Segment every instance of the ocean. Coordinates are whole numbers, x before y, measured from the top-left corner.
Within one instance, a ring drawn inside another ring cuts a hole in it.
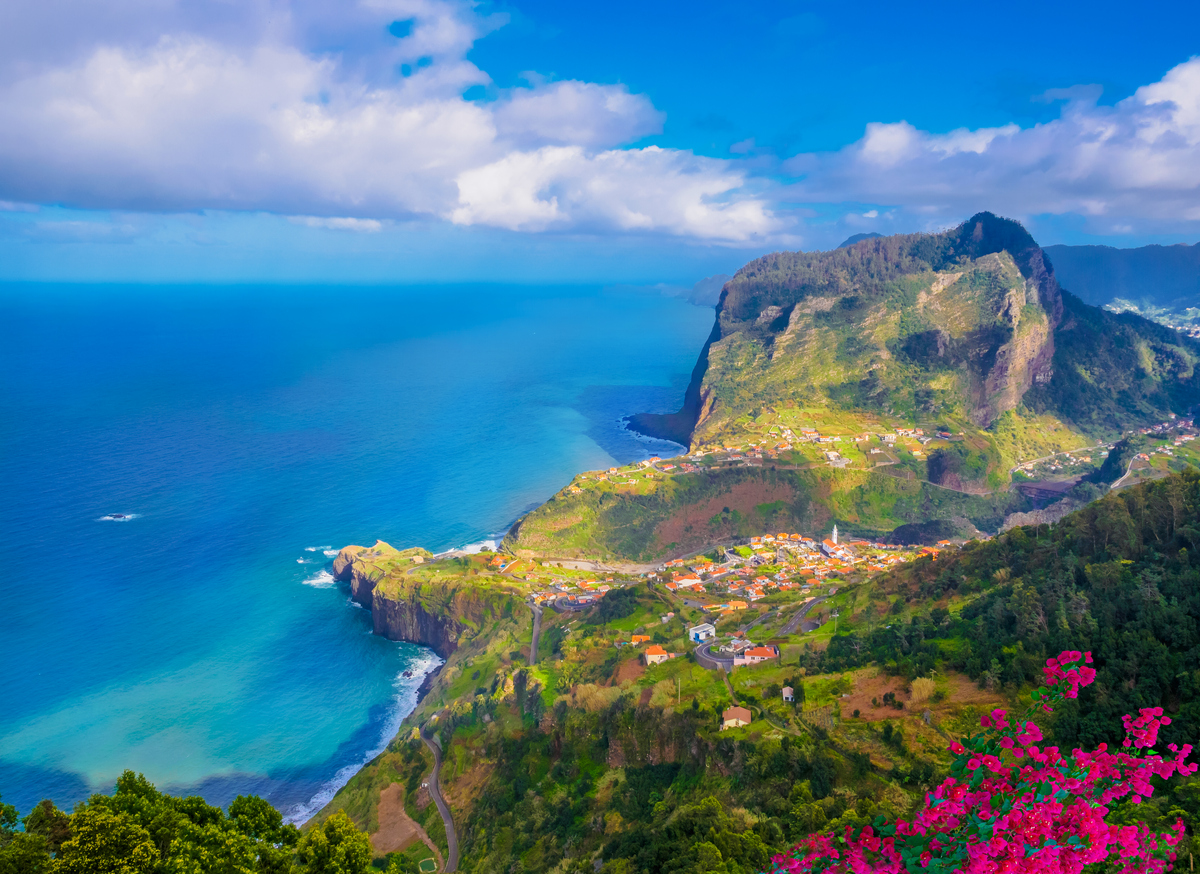
[[[441,661],[429,649],[374,637],[368,614],[328,574],[334,551],[347,543],[419,545],[438,551],[499,537],[520,514],[550,496],[578,472],[679,449],[624,431],[623,414],[675,409],[712,322],[713,310],[651,293],[588,287],[443,286],[386,288],[0,285],[0,494],[0,546],[11,559],[0,592],[0,796],[24,812],[45,796],[63,807],[111,786],[124,768],[142,772],[159,787],[225,804],[243,792],[263,795],[297,822],[309,816],[390,739],[415,704],[420,679]]]

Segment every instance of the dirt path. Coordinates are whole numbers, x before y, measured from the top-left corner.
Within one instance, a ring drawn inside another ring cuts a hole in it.
[[[400,850],[411,844],[414,839],[419,839],[429,848],[438,864],[439,870],[444,870],[444,860],[439,850],[422,827],[409,817],[404,807],[404,788],[398,783],[393,783],[381,791],[378,812],[379,829],[369,838],[376,853],[385,854]]]
[[[442,752],[440,747],[426,731],[422,726],[421,733],[421,738],[435,756],[435,764],[429,783],[429,791],[439,811],[444,823],[448,845],[448,859],[443,871],[448,872],[456,871],[459,858],[458,839],[451,813],[442,795],[439,782],[440,770],[442,763]]]

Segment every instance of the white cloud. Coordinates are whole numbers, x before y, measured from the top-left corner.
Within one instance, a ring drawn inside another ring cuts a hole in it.
[[[364,219],[348,217],[292,216],[288,219],[293,223],[308,227],[371,233],[382,231],[383,222],[373,219]]]
[[[803,177],[791,196],[810,201],[878,203],[898,206],[934,221],[937,216],[958,217],[980,208],[1016,215],[1076,213],[1117,228],[1117,224],[1197,221],[1200,198],[1200,57],[1176,66],[1159,82],[1138,89],[1135,94],[1111,107],[1097,105],[1098,88],[1083,86],[1049,93],[1047,99],[1067,99],[1058,119],[1024,129],[1016,125],[937,134],[920,130],[906,122],[868,124],[863,139],[835,153],[799,155],[785,163],[785,169]]]
[[[661,231],[708,240],[745,242],[782,233],[784,225],[771,214],[765,200],[753,198],[721,199],[724,194],[744,187],[745,175],[722,161],[655,147],[590,154],[578,147],[544,147],[536,151],[511,154],[494,163],[464,172],[458,179],[461,205],[453,214],[453,221],[462,224],[484,223],[512,229],[538,231],[574,225],[590,228],[614,227],[626,231]]]
[[[727,165],[676,150],[617,148],[662,130],[663,116],[647,98],[618,85],[538,79],[486,103],[464,100],[463,91],[492,80],[465,57],[478,38],[503,23],[503,16],[483,16],[469,3],[446,0],[366,0],[346,12],[350,23],[333,21],[320,4],[269,11],[270,3],[248,5],[244,24],[249,37],[206,33],[168,1],[157,11],[171,28],[152,40],[143,21],[132,44],[120,45],[112,33],[95,45],[80,42],[75,56],[49,64],[8,65],[0,73],[0,199],[95,208],[153,211],[258,210],[323,219],[326,227],[372,231],[376,226],[345,224],[420,217],[529,229],[638,230],[737,241],[780,227],[762,200],[742,190],[746,176]],[[392,20],[413,20],[409,34],[349,53],[318,50],[306,16],[328,22],[343,42],[383,32]],[[151,3],[135,10],[151,18],[157,13]]]

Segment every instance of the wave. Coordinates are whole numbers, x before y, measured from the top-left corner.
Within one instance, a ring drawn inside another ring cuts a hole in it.
[[[400,729],[403,720],[415,710],[419,699],[419,689],[426,676],[443,664],[444,660],[431,651],[422,649],[415,662],[411,662],[403,669],[412,673],[412,677],[404,677],[402,671],[396,675],[393,685],[395,693],[381,729],[377,745],[364,753],[360,761],[339,769],[331,780],[324,784],[308,802],[298,804],[285,814],[285,821],[298,826],[302,825],[325,806],[334,796],[360,769],[385,750]]]
[[[328,557],[333,557],[338,556],[339,550],[330,548],[323,550],[323,554]]]
[[[507,532],[501,532],[490,536],[489,538],[457,547],[435,554],[435,558],[451,555],[474,554],[478,553],[485,549],[495,551],[503,539]]]
[[[95,521],[104,521],[125,522],[140,518],[142,514],[132,513],[134,514],[112,513],[100,517]]]
[[[323,546],[315,546],[305,547],[305,552],[314,552],[327,550],[332,548],[330,545],[325,545]]]
[[[307,564],[312,563],[312,559],[299,558],[295,560],[299,564]]]
[[[323,589],[330,588],[336,585],[336,581],[329,571],[323,570],[314,576],[308,579],[302,580],[303,584],[315,588]]]

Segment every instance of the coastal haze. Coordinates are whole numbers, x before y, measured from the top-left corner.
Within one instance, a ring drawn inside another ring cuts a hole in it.
[[[619,422],[629,403],[666,409],[674,404],[712,319],[711,310],[661,295],[578,287],[272,288],[36,287],[9,285],[0,290],[0,309],[11,339],[0,349],[2,424],[0,543],[35,566],[0,588],[0,659],[12,667],[0,680],[0,778],[5,800],[27,810],[44,796],[67,808],[132,767],[171,791],[198,791],[215,804],[256,792],[300,820],[315,811],[354,770],[389,741],[414,705],[421,677],[440,660],[429,649],[372,636],[369,612],[350,602],[328,573],[334,548],[375,538],[443,550],[501,536],[517,515],[559,489],[577,470],[627,462],[671,446],[631,436]]]

